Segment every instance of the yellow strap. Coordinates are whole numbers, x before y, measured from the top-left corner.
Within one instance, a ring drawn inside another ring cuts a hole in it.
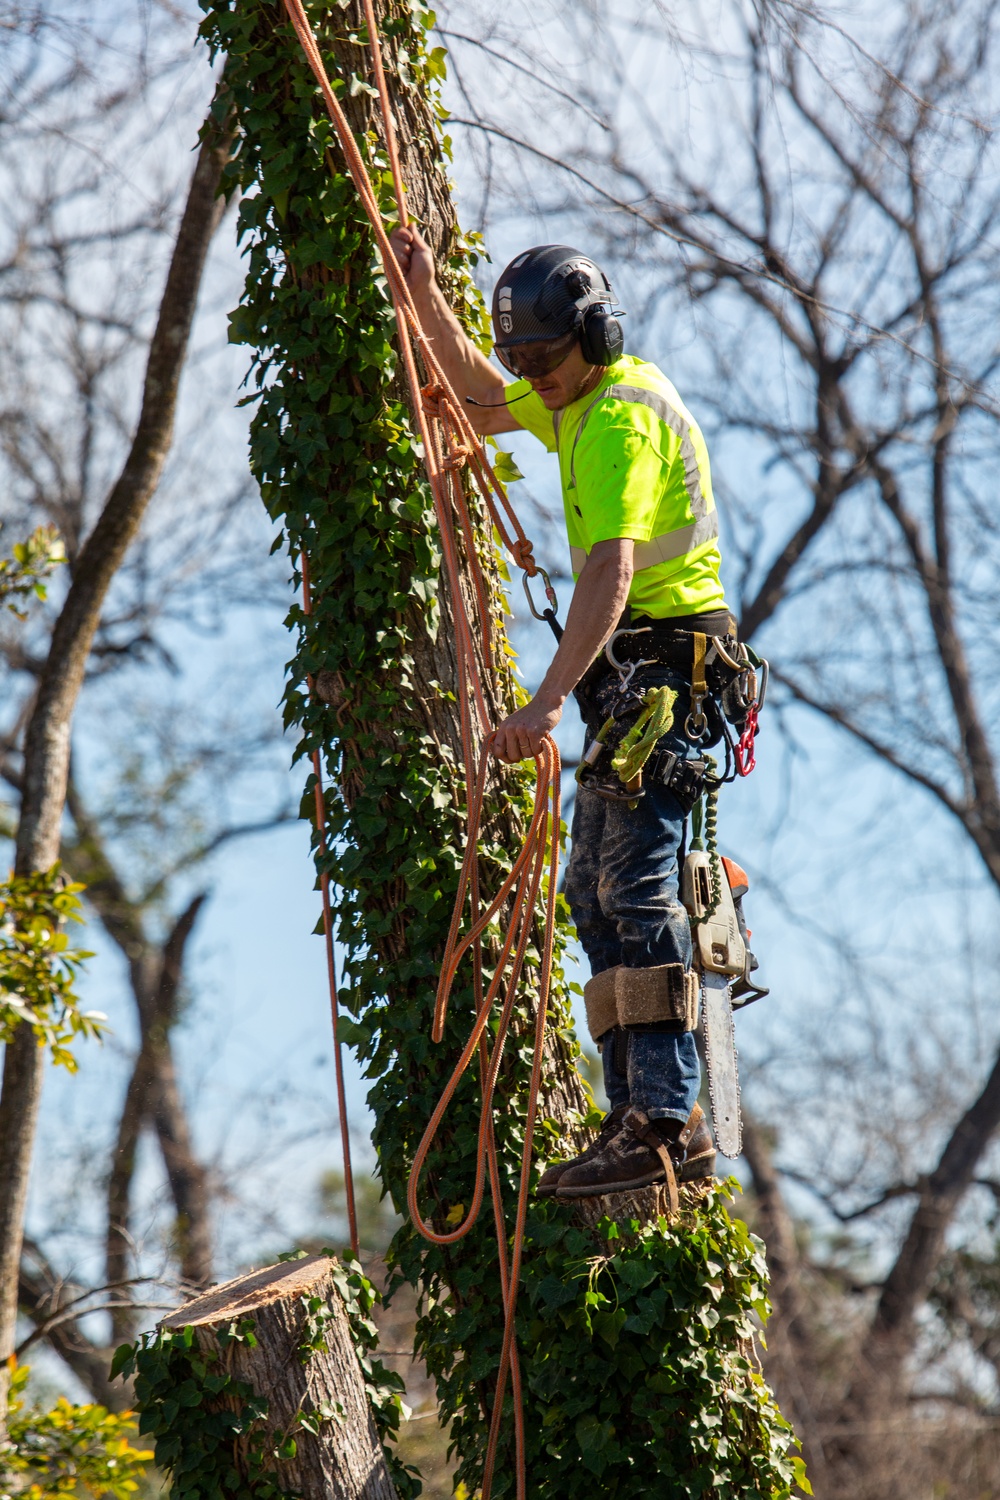
[[[702,702],[708,692],[705,668],[707,649],[707,636],[701,633],[693,633],[694,649],[692,672],[691,701],[692,715],[696,717],[700,714]]]

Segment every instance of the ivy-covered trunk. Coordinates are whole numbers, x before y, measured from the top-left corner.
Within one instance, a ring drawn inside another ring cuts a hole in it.
[[[299,754],[320,748],[328,770],[329,868],[344,959],[343,1032],[365,1065],[382,1181],[401,1210],[412,1156],[471,1026],[475,1006],[471,976],[454,990],[444,1043],[430,1041],[434,994],[466,836],[453,604],[443,578],[434,514],[398,361],[393,313],[367,224],[312,78],[279,0],[205,1],[204,34],[229,58],[226,77],[242,136],[233,171],[244,192],[240,222],[249,273],[231,337],[253,349],[252,466],[297,574],[303,551],[309,559],[314,612],[293,608],[288,621],[297,641],[286,694],[286,718],[300,730]],[[766,1310],[761,1249],[711,1192],[689,1203],[679,1225],[654,1215],[595,1224],[550,1201],[536,1201],[529,1215],[517,1332],[524,1389],[529,1493],[566,1500],[597,1481],[603,1495],[786,1496],[796,1471],[788,1434],[752,1359],[752,1321]],[[430,1246],[407,1223],[391,1246],[391,1270],[423,1293],[418,1335],[470,1491],[479,1487],[503,1330],[498,1256],[491,1213],[485,1208],[469,1237],[449,1247]],[[436,91],[445,57],[426,37],[433,18],[418,0],[377,0],[410,212],[432,244],[445,288],[471,335],[485,342],[489,327],[470,275],[478,245],[459,231],[451,203]],[[389,221],[394,211],[360,0],[306,7]],[[439,1230],[461,1217],[472,1196],[479,1099],[475,1069],[467,1074],[446,1116],[420,1190],[425,1212]],[[591,1105],[578,1071],[566,981],[556,974],[537,1145],[542,1157],[578,1133]],[[512,1219],[523,1137],[538,954],[519,1005],[496,1095],[496,1133],[503,1189]],[[484,900],[496,889],[521,842],[535,776],[529,766],[497,771],[485,810],[478,879]],[[488,520],[473,503],[477,545],[490,588],[497,666],[485,676],[497,720],[514,705],[514,685],[505,649],[501,576]],[[493,1494],[514,1493],[510,1384]]]

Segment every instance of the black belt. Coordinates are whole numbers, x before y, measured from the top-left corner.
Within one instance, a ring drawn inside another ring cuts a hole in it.
[[[616,657],[623,662],[650,660],[679,672],[690,680],[694,663],[694,633],[723,638],[730,646],[736,647],[735,622],[728,610],[662,619],[632,615],[628,605],[615,629],[640,632],[617,637],[614,647]],[[594,695],[614,669],[602,651],[587,670],[574,691],[582,715],[592,733],[596,733],[597,723]],[[706,676],[710,688],[717,692],[727,685],[733,673],[716,660],[708,666]]]
[[[685,627],[680,629],[674,620],[635,620],[624,628],[636,634],[620,634],[614,642],[614,652],[617,659],[624,662],[650,661],[676,669],[690,677],[694,662],[695,634],[722,639],[730,655],[737,646],[734,623],[727,611],[701,618],[693,629],[685,619]],[[733,672],[716,661],[707,666],[710,686],[721,687],[732,678]]]

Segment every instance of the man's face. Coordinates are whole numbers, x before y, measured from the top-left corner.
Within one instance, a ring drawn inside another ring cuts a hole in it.
[[[554,370],[539,378],[529,378],[529,383],[547,409],[554,411],[564,408],[595,388],[604,372],[604,367],[590,364],[585,360],[578,342],[568,355]]]

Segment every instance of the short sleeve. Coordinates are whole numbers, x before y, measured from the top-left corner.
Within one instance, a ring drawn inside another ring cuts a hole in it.
[[[655,533],[657,515],[667,473],[676,453],[663,453],[661,441],[632,420],[595,412],[584,428],[574,456],[574,468],[577,485],[575,498],[589,545],[622,537],[647,542]]]
[[[548,410],[526,380],[518,380],[505,386],[505,396],[511,415],[518,424],[541,441],[549,452],[556,452],[557,440],[552,412]],[[515,407],[509,404],[514,401],[518,402]]]

